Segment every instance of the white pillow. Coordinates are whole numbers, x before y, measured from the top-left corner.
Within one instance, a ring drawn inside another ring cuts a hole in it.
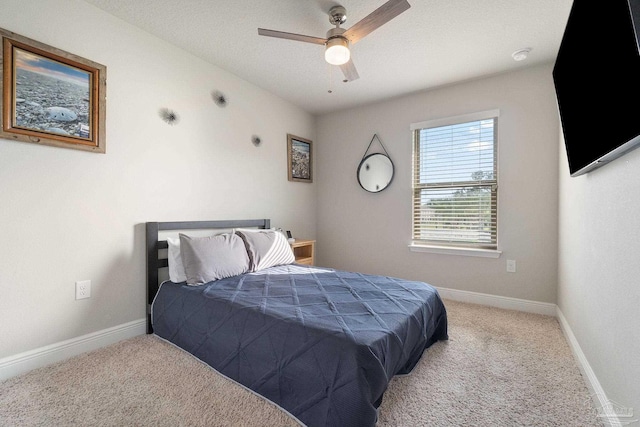
[[[254,228],[234,228],[232,231],[232,233],[241,232],[239,233],[250,232],[258,232],[271,231],[275,231],[277,230],[273,227],[271,228],[266,229]]]
[[[168,259],[169,277],[171,281],[175,283],[179,283],[186,282],[186,274],[181,255],[180,248],[180,238],[167,238],[168,248]]]

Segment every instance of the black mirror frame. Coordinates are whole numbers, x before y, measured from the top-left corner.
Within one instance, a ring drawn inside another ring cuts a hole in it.
[[[373,193],[378,193],[384,190],[389,187],[393,180],[395,173],[395,166],[393,162],[389,156],[385,154],[381,153],[372,153],[363,158],[360,163],[357,170],[357,178],[358,182],[362,189],[368,192]],[[365,161],[371,157],[376,155],[380,155],[387,158],[391,164],[392,169],[391,170],[391,176],[389,180],[384,187],[380,188],[379,190],[375,191],[370,190],[364,187],[360,179],[360,171]]]

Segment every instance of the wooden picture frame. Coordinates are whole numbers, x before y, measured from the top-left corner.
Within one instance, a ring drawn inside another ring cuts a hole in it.
[[[312,141],[307,139],[295,136],[291,134],[287,134],[288,171],[288,177],[289,181],[312,183],[313,173],[312,175],[313,158]]]
[[[97,63],[0,28],[1,45],[0,54],[0,91],[2,95],[0,106],[0,118],[2,122],[0,138],[100,153],[106,153],[105,117],[106,109],[106,66]]]

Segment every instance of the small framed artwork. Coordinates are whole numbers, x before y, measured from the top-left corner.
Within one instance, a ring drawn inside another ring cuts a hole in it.
[[[303,182],[312,183],[312,141],[307,139],[288,134],[287,135],[288,169],[288,177],[289,181]]]
[[[102,153],[106,152],[105,127],[106,93],[106,67],[97,63],[0,28],[0,35],[2,42],[0,53],[0,91],[2,95],[0,106],[0,115],[2,123],[0,138]]]

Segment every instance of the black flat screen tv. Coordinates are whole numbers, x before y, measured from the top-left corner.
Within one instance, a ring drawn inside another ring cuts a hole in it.
[[[605,164],[640,145],[640,0],[574,0],[553,70],[553,77],[571,177],[581,175]]]

